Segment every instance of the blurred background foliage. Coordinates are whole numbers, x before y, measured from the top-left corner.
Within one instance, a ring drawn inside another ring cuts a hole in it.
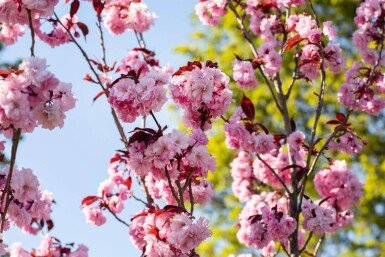
[[[376,116],[370,116],[362,112],[354,112],[350,120],[358,136],[366,140],[368,144],[359,156],[349,156],[327,151],[327,155],[336,159],[345,159],[350,167],[359,177],[360,181],[364,182],[364,195],[354,211],[355,217],[354,223],[340,233],[329,236],[325,243],[319,256],[385,256],[385,117],[384,112]],[[231,254],[235,254],[251,252],[258,254],[255,250],[240,245],[236,237],[237,227],[237,218],[242,206],[232,193],[231,186],[230,163],[237,153],[227,149],[224,142],[225,138],[222,127],[224,121],[218,120],[214,125],[215,129],[210,134],[209,150],[217,159],[217,171],[208,178],[215,185],[216,195],[211,206],[199,210],[210,218],[213,232],[213,237],[202,245],[198,251],[202,257],[221,256],[225,257]],[[221,24],[216,27],[204,27],[200,25],[196,15],[191,15],[192,22],[196,29],[191,35],[190,44],[178,46],[175,50],[193,60],[212,60],[217,62],[222,71],[231,77],[232,73],[231,64],[236,54],[244,59],[253,58],[250,49],[239,28],[233,14],[229,13],[222,20]],[[348,68],[355,59],[359,58],[351,43],[351,36],[355,28],[353,20],[359,0],[320,0],[315,2],[315,8],[321,22],[331,20],[338,29],[338,42],[343,48]],[[251,99],[256,109],[256,118],[269,129],[272,134],[284,133],[283,122],[264,82],[260,77],[258,89],[241,91],[232,80],[232,87],[234,91],[234,99],[233,108],[238,105],[243,92]],[[304,81],[297,81],[289,103],[290,113],[294,118],[298,129],[309,135],[313,122],[317,99],[315,93],[319,92],[319,82],[314,82],[310,85]],[[337,103],[337,91],[343,80],[343,75],[336,76],[328,72],[327,83],[327,93],[325,97],[325,107],[318,131],[319,136],[331,133],[333,128],[327,125],[327,121],[335,117],[336,112],[347,112]],[[291,81],[291,76],[294,64],[291,52],[285,54],[281,76],[284,84],[288,85]],[[314,236],[309,247],[310,253],[318,238]],[[309,185],[309,195],[316,197],[315,190]],[[318,169],[326,165],[326,161],[320,161]],[[254,38],[256,45],[260,44],[260,39]],[[309,10],[303,9],[296,12],[300,13]],[[232,110],[227,116],[231,116]]]

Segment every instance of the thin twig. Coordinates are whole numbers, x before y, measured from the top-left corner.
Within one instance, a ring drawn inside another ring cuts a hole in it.
[[[60,25],[66,30],[67,34],[71,37],[72,41],[78,48],[82,54],[88,64],[91,71],[92,71],[96,78],[99,86],[104,90],[106,90],[105,86],[103,84],[100,79],[98,74],[94,68],[89,58],[87,53],[85,51],[80,45],[67,27],[66,28],[62,22],[61,22],[56,13],[54,13],[54,15]],[[111,112],[115,123],[122,140],[126,147],[128,146],[128,143],[124,130],[114,109],[111,106]],[[107,98],[109,94],[107,91],[106,96]]]
[[[181,205],[183,206],[181,207],[185,207],[184,204],[184,198],[183,194],[184,192],[180,182],[180,178],[178,176],[178,178],[175,182],[177,186],[178,191]]]
[[[190,182],[189,184],[189,192],[190,208],[190,214],[193,215],[194,207],[194,198],[192,190],[192,186]]]
[[[256,155],[259,160],[272,172],[277,179],[282,185],[287,193],[290,194],[290,191],[282,179],[268,163],[260,157],[260,155],[256,154],[258,155]]]
[[[191,181],[192,175],[194,170],[192,167],[186,179],[185,185],[183,187],[183,191],[185,191],[189,185]]]
[[[335,135],[342,130],[347,123],[348,120],[352,112],[352,109],[350,109],[346,115],[344,120],[341,123],[341,124],[336,127],[333,132],[329,137],[321,148],[310,166],[308,173],[308,175],[310,175],[312,171],[313,171],[318,160],[323,153],[323,152],[328,146],[331,140],[334,139]]]
[[[147,203],[146,205],[150,208],[153,205],[154,201],[154,200],[150,194],[148,189],[145,183],[145,178],[144,176],[140,178],[142,183],[142,185],[146,195]]]
[[[58,23],[65,29],[67,33],[71,38],[72,42],[76,45],[81,52],[88,64],[91,70],[95,76],[97,80],[98,83],[103,90],[106,90],[105,86],[103,84],[100,79],[98,74],[94,68],[87,53],[85,51],[80,45],[70,31],[60,20],[56,13],[54,11],[54,15]]]
[[[7,176],[7,178],[4,191],[1,200],[1,205],[4,205],[4,209],[1,214],[1,222],[0,233],[3,233],[7,211],[11,201],[11,197],[10,193],[11,189],[11,181],[16,160],[17,151],[20,139],[21,133],[21,129],[19,128],[13,130],[11,157],[11,158],[9,166],[9,170]],[[5,199],[5,204],[3,203]]]
[[[165,167],[165,171],[166,175],[172,194],[177,202],[179,207],[182,207],[182,204],[180,203],[180,199],[179,199],[174,187],[172,184],[171,178],[169,173],[167,167]]]
[[[311,239],[313,235],[313,231],[312,233],[311,231],[304,245],[300,250],[300,254],[301,253],[305,250],[306,250],[306,248]]]
[[[103,31],[101,24],[102,23],[102,19],[100,15],[97,15],[97,21],[98,19],[97,26],[99,30],[100,40],[102,51],[102,58],[104,65],[108,66],[107,65],[106,56],[106,51],[104,38]]]
[[[159,130],[163,129],[162,128],[158,121],[157,120],[152,110],[151,109],[150,113],[156,124]]]
[[[124,144],[127,149],[128,147],[128,140],[125,134],[125,132],[122,126],[116,113],[116,112],[112,106],[111,107],[111,113],[113,117],[115,123],[119,133],[121,137],[121,139]]]
[[[290,96],[293,88],[294,88],[295,82],[297,80],[297,76],[299,61],[299,48],[297,44],[296,49],[296,51],[294,60],[295,62],[295,67],[292,76],[292,80],[288,88],[288,90],[285,96],[286,99],[289,99]]]
[[[313,15],[316,22],[318,28],[319,27],[320,29],[321,25],[320,27],[320,21],[319,23],[318,17],[317,15],[314,7],[311,0],[308,0],[308,3],[312,12],[312,16]]]
[[[31,40],[32,40],[30,49],[31,53],[31,56],[34,57],[35,55],[34,49],[35,45],[35,33],[33,25],[32,17],[31,12],[31,10],[27,8],[26,10],[27,10],[29,25],[29,27],[31,31]]]
[[[228,5],[234,14],[242,32],[249,45],[253,55],[256,58],[258,58],[258,55],[256,47],[253,42],[249,33],[247,30],[242,18],[237,11],[235,6],[233,5],[231,1],[229,1]],[[258,69],[259,70],[267,85],[268,86],[274,100],[278,109],[278,110],[282,110],[275,95],[271,85],[261,66],[259,66]]]
[[[130,196],[137,201],[142,203],[147,206],[149,204],[147,203],[143,200],[139,198],[134,195]]]
[[[313,254],[314,256],[315,257],[317,256],[318,251],[319,251],[322,244],[325,238],[325,234],[324,233],[320,239],[319,239]]]
[[[105,207],[115,218],[117,220],[121,223],[128,227],[129,227],[129,224],[125,222],[125,221],[118,217],[116,213],[115,213],[106,205]]]

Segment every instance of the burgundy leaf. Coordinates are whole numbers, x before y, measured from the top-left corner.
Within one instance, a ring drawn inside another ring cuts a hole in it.
[[[342,122],[345,118],[346,116],[345,115],[341,113],[337,113],[336,116],[336,118],[337,120]]]
[[[143,52],[146,56],[150,57],[155,56],[155,53],[154,52],[149,50],[145,48],[135,48],[132,50],[137,51]]]
[[[98,0],[93,0],[93,5],[94,9],[96,12],[98,16],[100,16],[102,11],[103,11],[104,7],[104,1]]]
[[[179,70],[175,72],[172,76],[177,76],[181,75],[185,72],[187,71],[191,71],[195,69],[195,67],[193,66],[186,65],[188,66],[183,66],[179,68]]]
[[[88,196],[84,198],[81,203],[82,206],[88,206],[100,199],[100,197],[96,196]]]
[[[47,220],[46,223],[47,223],[48,231],[52,230],[52,229],[54,226],[54,224],[52,220]]]
[[[296,35],[287,40],[286,44],[285,45],[283,51],[284,49],[284,52],[288,50],[290,50],[300,42],[304,39],[298,34],[296,34]]]
[[[129,177],[124,181],[125,186],[126,185],[128,190],[130,190],[132,185],[132,179],[133,178]]]
[[[340,121],[336,120],[331,120],[329,121],[325,124],[331,125],[335,125],[340,124]]]
[[[248,98],[243,94],[243,97],[241,101],[241,107],[246,116],[248,120],[252,121],[254,119],[255,115],[255,111],[254,106],[250,99]]]
[[[0,75],[1,77],[5,78],[11,73],[5,70],[0,70]]]
[[[87,26],[87,25],[82,22],[77,22],[77,25],[81,31],[84,37],[87,38],[85,37],[89,34],[89,30]]]
[[[80,6],[80,4],[79,0],[75,0],[71,3],[70,12],[70,17],[72,18],[77,12]]]

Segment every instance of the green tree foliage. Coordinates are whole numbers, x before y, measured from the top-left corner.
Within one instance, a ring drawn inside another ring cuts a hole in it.
[[[331,152],[333,157],[345,159],[353,170],[358,173],[361,180],[365,182],[364,195],[359,205],[355,210],[355,219],[354,224],[340,233],[334,235],[326,241],[321,256],[385,256],[385,198],[385,134],[384,130],[385,122],[384,112],[376,116],[370,116],[361,112],[355,112],[350,120],[358,135],[367,140],[368,144],[359,156],[353,157]],[[232,193],[231,188],[230,163],[237,152],[227,150],[224,142],[223,121],[219,121],[216,125],[216,133],[211,134],[209,150],[217,159],[217,170],[210,178],[216,189],[216,196],[211,206],[203,210],[212,219],[213,237],[200,248],[201,257],[218,256],[227,256],[231,253],[251,252],[239,244],[236,237],[237,228],[236,224],[241,205]],[[193,20],[198,29],[191,35],[191,44],[177,47],[176,51],[188,56],[192,60],[212,60],[218,62],[220,68],[228,75],[232,74],[231,64],[236,54],[244,59],[252,58],[249,46],[243,37],[234,18],[233,14],[230,13],[223,18],[220,26],[214,27],[203,27],[199,25],[194,15]],[[344,48],[348,66],[358,57],[351,44],[351,36],[355,28],[353,21],[355,10],[360,1],[356,0],[323,0],[317,2],[315,8],[321,21],[333,20],[339,31],[339,42]],[[259,87],[254,91],[249,90],[241,91],[233,82],[235,105],[239,103],[243,92],[254,102],[257,111],[255,116],[273,133],[282,133],[284,127],[274,102],[271,98],[267,87],[259,76]],[[292,93],[297,102],[291,102],[290,112],[296,120],[298,129],[304,131],[309,135],[317,100],[316,92],[319,92],[319,84],[315,83],[311,86],[301,81],[297,81]],[[333,76],[329,74],[327,80],[327,88],[328,92],[325,98],[326,107],[318,129],[321,133],[331,133],[333,128],[325,124],[334,117],[335,113],[345,111],[337,102],[336,93],[343,80],[343,76]],[[294,65],[293,59],[287,54],[283,62],[283,69],[281,77],[286,85],[290,83]],[[314,189],[310,189],[310,195],[315,193]],[[257,46],[261,43],[254,39]],[[325,160],[319,167],[326,164]]]

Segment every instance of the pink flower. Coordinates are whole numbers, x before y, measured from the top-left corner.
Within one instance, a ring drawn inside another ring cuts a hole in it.
[[[23,36],[25,32],[24,28],[18,24],[1,24],[0,27],[1,27],[0,34],[0,41],[7,45],[11,45],[13,44],[17,41],[18,37]]]
[[[147,5],[142,2],[131,2],[129,8],[128,15],[128,19],[126,25],[127,28],[136,31],[136,32],[141,33],[147,31],[154,22],[154,20],[158,17],[153,13],[149,12],[148,9]]]
[[[241,88],[255,88],[258,84],[258,82],[255,75],[254,69],[252,66],[251,62],[247,61],[240,61],[236,59],[236,60],[233,61],[233,78],[236,82]]]
[[[153,23],[157,16],[153,13],[149,12],[147,5],[141,2],[136,2],[128,0],[113,0],[108,2],[103,10],[105,25],[110,32],[115,35],[123,33],[126,30],[133,30],[139,33],[141,33],[148,30]]]
[[[296,7],[307,4],[305,0],[279,0],[276,2],[281,2],[286,8],[290,7],[294,6],[292,7]]]
[[[170,84],[170,88],[172,97],[176,104],[184,110],[184,114],[183,119],[187,126],[191,126],[193,128],[199,128],[203,130],[206,130],[211,127],[211,120],[224,114],[229,107],[232,95],[229,84],[229,78],[217,68],[217,64],[208,61],[202,64],[197,62],[193,63],[189,63],[187,67],[191,68],[189,71],[181,69],[174,74]]]
[[[21,244],[19,243],[13,243],[10,247],[10,257],[31,257],[31,256],[28,252],[21,248]]]
[[[336,34],[336,29],[331,26],[332,24],[332,22],[330,21],[325,21],[327,22],[323,22],[323,34],[327,36],[330,41],[331,41],[335,38]]]
[[[15,190],[14,196],[18,201],[22,202],[34,200],[40,184],[36,176],[33,174],[31,169],[21,169],[20,171],[15,168],[14,168],[13,172],[13,176],[11,182],[11,186],[13,190]]]
[[[139,115],[149,115],[150,111],[158,112],[167,100],[165,90],[162,86],[158,86],[153,78],[152,78],[145,75],[137,82],[130,78],[121,79],[111,88],[109,98],[109,103],[114,107],[118,114],[119,118],[126,122],[133,122]]]
[[[298,16],[298,21],[296,24],[295,30],[299,33],[302,38],[308,38],[311,34],[312,29],[315,27],[316,27],[316,21],[312,19],[312,18],[310,15],[306,16],[301,14],[299,15]]]
[[[227,0],[203,0],[205,1],[200,1],[196,4],[195,9],[196,13],[203,25],[209,26],[218,25],[220,21],[219,18],[223,16],[227,13],[226,4],[227,4]]]
[[[339,209],[344,210],[350,209],[354,204],[358,202],[362,195],[362,185],[350,170],[347,169],[346,161],[335,161],[333,165],[331,165],[329,169],[324,169],[317,173],[314,179],[314,184],[317,191],[323,198],[330,197],[332,201]]]
[[[303,132],[299,131],[296,131],[289,135],[288,140],[289,149],[290,155],[294,157],[297,160],[301,160],[302,158],[299,152],[302,149],[305,138],[305,136]]]
[[[323,234],[328,232],[332,232],[332,227],[336,221],[336,210],[333,208],[325,204],[321,205],[314,204],[311,200],[305,200],[302,209],[302,214],[304,217],[303,226],[305,230],[309,230],[316,234]]]
[[[106,218],[100,209],[100,208],[95,207],[91,207],[85,206],[82,211],[86,215],[87,223],[90,223],[96,226],[100,226],[104,224],[106,222]]]
[[[145,239],[144,241],[144,236],[146,235],[144,227],[144,223],[146,219],[146,216],[139,216],[131,220],[129,232],[131,242],[139,249],[142,250],[146,243]]]

